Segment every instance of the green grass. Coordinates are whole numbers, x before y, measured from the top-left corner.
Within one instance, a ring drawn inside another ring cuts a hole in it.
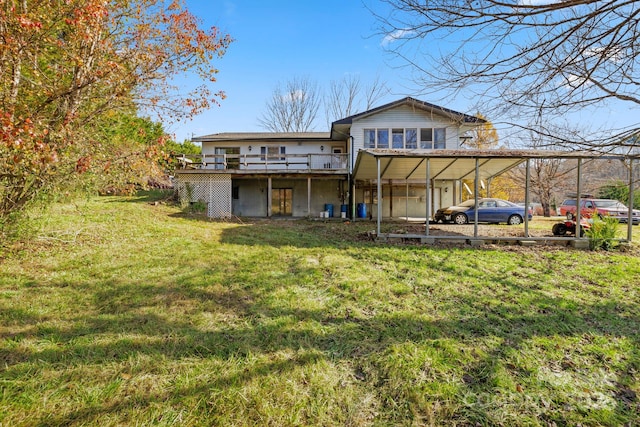
[[[601,426],[637,425],[640,411],[640,261],[636,245],[625,252],[582,251],[556,246],[525,248],[509,245],[463,246],[382,245],[365,238],[373,223],[326,223],[315,221],[212,222],[146,196],[137,198],[102,198],[60,206],[32,220],[37,225],[29,239],[4,244],[0,257],[0,426],[98,425],[221,426],[285,425],[364,426],[410,425]]]

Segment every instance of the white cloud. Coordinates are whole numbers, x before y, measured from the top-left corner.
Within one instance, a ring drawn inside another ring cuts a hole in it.
[[[569,74],[569,75],[565,77],[565,86],[566,86],[570,88],[576,88],[582,85],[590,85],[586,78],[573,74]]]
[[[626,59],[623,49],[615,46],[603,47],[592,48],[585,51],[585,56],[590,57],[600,57],[607,60],[611,61],[615,63],[619,63]]]
[[[415,30],[403,29],[399,29],[385,36],[381,42],[381,46],[386,46],[391,43],[395,41],[412,35],[415,34]]]

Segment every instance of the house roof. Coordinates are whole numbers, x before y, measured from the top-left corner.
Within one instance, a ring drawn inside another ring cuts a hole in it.
[[[191,139],[194,142],[213,142],[236,141],[280,141],[303,140],[329,140],[330,136],[329,132],[229,132],[225,133],[218,133],[195,137]]]
[[[273,141],[271,142],[298,140],[345,140],[348,136],[348,130],[354,120],[361,119],[400,106],[406,106],[432,114],[443,116],[461,124],[467,124],[472,125],[486,123],[484,119],[462,113],[409,97],[406,97],[395,101],[333,122],[330,132],[234,132],[218,133],[194,137],[190,140],[195,142],[256,141]]]
[[[422,101],[416,99],[411,97],[406,97],[399,100],[371,109],[333,122],[333,124],[351,124],[353,120],[362,118],[387,110],[403,105],[407,105],[417,109],[446,116],[452,119],[466,123],[485,123],[486,121],[480,118],[462,113]]]
[[[337,136],[334,134],[344,134],[354,120],[361,119],[400,106],[406,106],[432,114],[440,115],[462,124],[481,124],[486,122],[486,120],[449,109],[409,97],[406,97],[360,113],[332,122],[331,133],[332,138]]]

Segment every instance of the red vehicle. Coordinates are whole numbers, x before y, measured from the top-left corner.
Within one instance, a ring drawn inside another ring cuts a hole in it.
[[[583,198],[581,202],[580,216],[586,218],[591,218],[595,216],[602,217],[608,216],[617,218],[619,222],[628,223],[629,208],[617,200],[605,199]],[[565,216],[570,220],[576,213],[576,199],[568,199],[563,201],[559,208],[561,215]],[[640,222],[640,211],[633,209],[631,222],[637,226]]]
[[[564,222],[553,224],[552,231],[553,235],[557,236],[574,235],[576,234],[577,224],[574,217],[572,213],[567,213],[567,218]],[[585,219],[581,219],[580,224],[580,237],[584,236],[584,232],[589,229],[591,225],[589,221]]]

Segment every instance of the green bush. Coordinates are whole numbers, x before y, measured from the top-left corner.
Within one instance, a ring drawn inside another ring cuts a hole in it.
[[[206,202],[202,201],[196,201],[198,202],[194,202],[190,203],[188,210],[191,213],[200,214],[205,213],[207,209],[207,205]]]
[[[591,250],[603,249],[604,250],[610,250],[617,246],[617,235],[619,222],[615,217],[605,216],[601,218],[594,218],[590,228],[585,233],[589,240]]]
[[[629,205],[629,188],[628,184],[622,181],[618,180],[611,182],[604,186],[599,189],[597,196],[601,198],[618,200],[627,205]],[[640,208],[640,191],[635,191],[634,194],[633,201],[631,204],[634,209]]]
[[[183,211],[187,213],[196,214],[201,214],[207,212],[207,204],[204,200],[199,200],[194,202],[193,192],[194,190],[192,184],[186,183],[184,188],[186,195],[180,198],[180,205]]]

